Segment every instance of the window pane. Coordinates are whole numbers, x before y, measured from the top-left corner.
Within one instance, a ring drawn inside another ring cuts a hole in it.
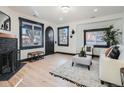
[[[25,46],[23,47],[28,46],[29,46],[33,40],[34,36],[33,38],[32,27],[33,26],[23,23],[22,26],[22,46]]]
[[[65,46],[63,45],[67,46],[68,44],[68,35],[69,27],[60,27],[58,31],[59,31],[59,45]]]
[[[35,26],[34,27],[34,45],[42,45],[42,41],[41,43],[42,39],[42,33],[41,29],[43,28]]]
[[[21,37],[20,40],[21,38],[20,43],[21,47],[19,47],[23,49],[34,48],[43,47],[43,24],[29,20],[22,18],[19,19],[21,24],[20,27],[21,27],[20,30],[21,33],[20,36]]]

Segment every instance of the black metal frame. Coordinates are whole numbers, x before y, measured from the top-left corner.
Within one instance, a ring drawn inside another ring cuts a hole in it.
[[[65,26],[63,27],[58,27],[58,46],[69,46],[69,26]],[[59,39],[59,30],[62,29],[63,29],[66,28],[68,29],[67,34],[67,44],[60,44]]]
[[[84,30],[84,47],[86,44],[86,32],[92,32],[105,31],[109,29],[110,28],[100,28],[96,29],[90,29]],[[94,47],[101,47],[106,48],[104,47],[109,47],[108,42],[107,45],[94,45]]]
[[[20,49],[22,50],[27,49],[40,48],[44,47],[44,24],[30,20],[20,17],[19,18],[19,28],[20,32],[19,30],[20,34],[19,32],[20,36]],[[34,46],[23,47],[22,44],[22,27],[21,29],[22,25],[22,22],[26,22],[34,24],[41,25],[42,27],[42,38],[41,36],[42,40],[41,43],[42,41],[42,45]]]
[[[6,20],[6,23],[9,19],[9,30],[1,29],[0,27],[1,30],[10,31],[11,31],[11,17],[3,12],[1,10],[0,12],[9,17],[10,18]]]

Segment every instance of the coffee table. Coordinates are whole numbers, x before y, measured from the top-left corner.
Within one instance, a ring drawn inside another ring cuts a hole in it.
[[[79,64],[84,65],[88,67],[88,70],[90,70],[90,66],[92,65],[92,57],[88,55],[85,57],[79,57],[78,55],[74,55],[76,56],[73,56],[72,61],[72,66],[74,66],[74,64]]]

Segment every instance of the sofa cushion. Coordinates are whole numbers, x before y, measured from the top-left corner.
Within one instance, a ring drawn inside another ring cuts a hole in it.
[[[113,47],[113,48],[108,57],[115,59],[119,59],[118,58],[120,54],[119,48],[120,47],[117,46]]]

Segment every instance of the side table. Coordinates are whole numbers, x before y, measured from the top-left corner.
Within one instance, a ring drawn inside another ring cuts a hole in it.
[[[122,68],[120,68],[120,72],[121,78],[122,86],[124,86],[124,67]]]

